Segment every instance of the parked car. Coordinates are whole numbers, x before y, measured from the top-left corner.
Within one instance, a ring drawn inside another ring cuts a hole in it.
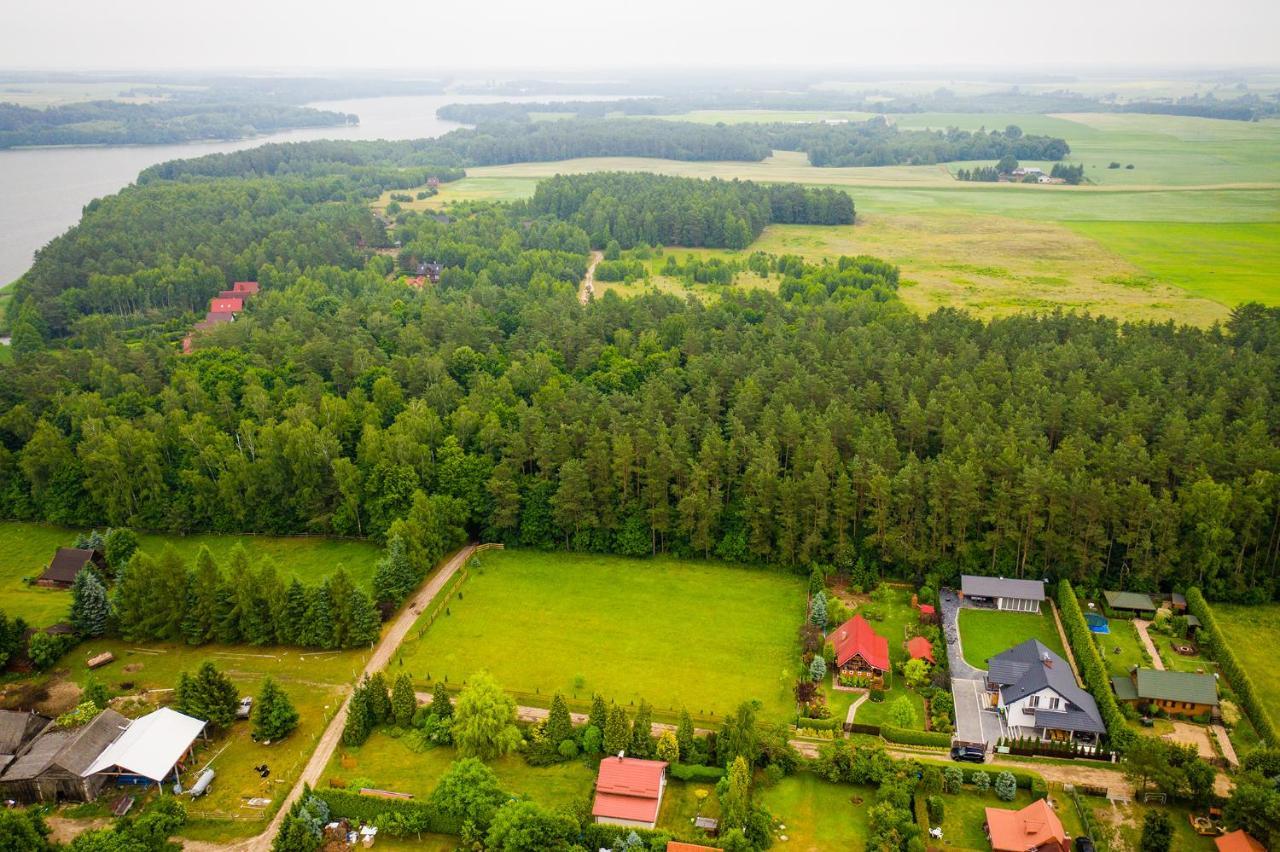
[[[952,746],[950,754],[953,761],[962,762],[984,763],[986,759],[986,749],[984,745],[971,743],[957,743]]]
[[[1081,836],[1075,839],[1073,846],[1074,852],[1095,852],[1095,847],[1093,842],[1089,837]]]
[[[241,697],[236,713],[236,719],[246,719],[250,718],[253,699],[251,696]]]

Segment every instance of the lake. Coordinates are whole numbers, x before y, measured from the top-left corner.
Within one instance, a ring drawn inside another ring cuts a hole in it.
[[[478,103],[559,100],[600,100],[618,97],[580,95],[515,97],[497,96],[434,95],[392,97],[320,102],[309,105],[360,116],[359,126],[301,129],[236,141],[142,146],[66,147],[0,151],[0,285],[7,284],[25,272],[32,262],[34,252],[78,221],[84,206],[92,199],[113,193],[131,183],[142,170],[157,163],[213,153],[238,151],[271,142],[325,139],[407,139],[439,136],[462,125],[435,117],[437,108],[450,103]]]

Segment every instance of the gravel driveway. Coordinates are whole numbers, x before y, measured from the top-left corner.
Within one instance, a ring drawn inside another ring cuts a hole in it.
[[[998,713],[986,708],[986,672],[970,665],[964,660],[958,625],[958,612],[964,606],[954,591],[945,589],[940,592],[940,614],[950,669],[956,720],[956,737],[962,741],[992,744],[1007,734],[1003,720]]]

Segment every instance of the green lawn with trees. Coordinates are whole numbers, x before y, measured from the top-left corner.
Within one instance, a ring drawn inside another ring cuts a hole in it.
[[[544,704],[557,690],[583,701],[598,693],[627,707],[648,700],[658,713],[678,713],[683,706],[696,716],[722,716],[745,700],[760,699],[765,717],[782,722],[795,711],[790,689],[795,677],[797,630],[804,618],[804,583],[797,577],[711,563],[664,558],[646,561],[591,555],[517,550],[485,553],[443,615],[419,639],[414,632],[402,647],[403,666],[419,683],[447,678],[452,685],[483,669],[489,670],[523,703]]]
[[[785,778],[761,790],[758,795],[760,802],[786,828],[780,832],[789,836],[784,847],[802,852],[824,852],[831,849],[860,850],[867,848],[868,828],[868,812],[873,802],[874,788],[827,782],[811,772],[802,772]]]
[[[965,660],[971,665],[986,670],[986,660],[1030,639],[1037,639],[1049,649],[1065,658],[1062,642],[1051,615],[1046,612],[1038,614],[1001,611],[990,609],[964,608],[959,613],[960,638]],[[1046,611],[1049,605],[1046,601],[1042,606]]]

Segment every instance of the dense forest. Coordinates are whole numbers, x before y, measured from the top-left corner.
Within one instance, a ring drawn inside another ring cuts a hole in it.
[[[89,206],[81,225],[45,250],[13,300],[15,364],[0,367],[0,515],[83,526],[103,523],[153,529],[330,533],[382,537],[420,501],[447,497],[469,534],[538,547],[567,547],[641,555],[670,552],[795,567],[818,563],[905,575],[937,570],[1101,580],[1137,590],[1198,584],[1216,598],[1275,598],[1280,547],[1280,310],[1245,305],[1225,327],[1208,330],[1057,314],[982,321],[951,310],[916,317],[896,298],[897,270],[867,257],[815,265],[789,257],[768,263],[782,275],[778,293],[728,291],[710,304],[660,295],[577,302],[590,236],[581,226],[527,204],[458,206],[449,220],[411,213],[388,235],[342,176],[285,177],[156,179]],[[194,355],[180,356],[175,343],[191,319],[180,287],[126,313],[91,302],[70,322],[66,306],[94,288],[53,286],[110,275],[142,292],[185,267],[199,280],[257,278],[263,291],[241,318],[202,337]],[[445,265],[439,286],[416,291],[396,282],[396,272],[422,257]],[[393,239],[402,243],[396,259],[371,251]]]
[[[748,181],[694,180],[637,173],[602,172],[580,175],[558,176],[539,182],[528,208],[534,213],[553,216],[586,230],[594,247],[601,248],[616,240],[623,249],[645,244],[746,248],[769,223],[853,224],[855,207],[847,192],[796,185],[760,185]]]

